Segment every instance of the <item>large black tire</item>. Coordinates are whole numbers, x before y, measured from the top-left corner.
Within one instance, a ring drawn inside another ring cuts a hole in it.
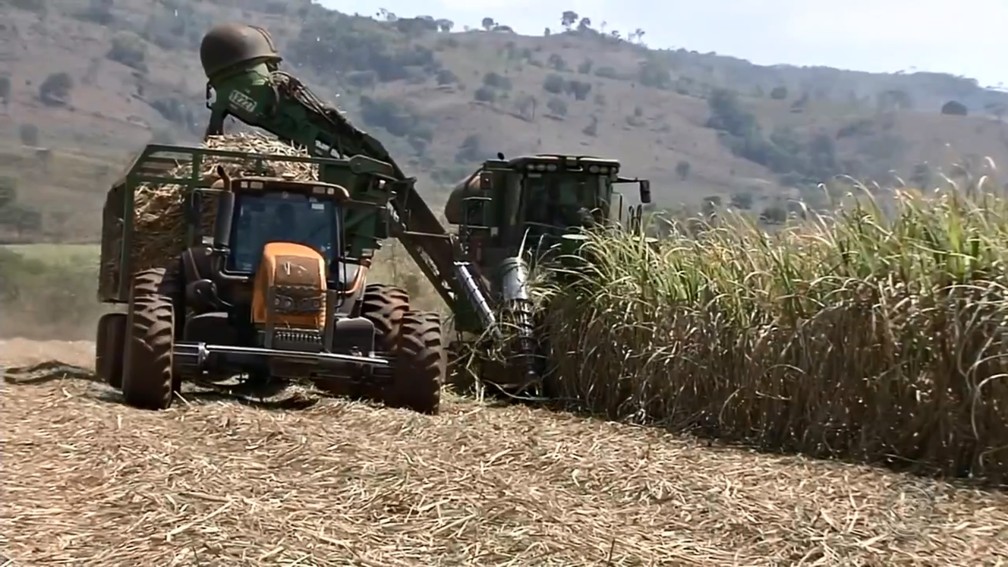
[[[165,275],[165,269],[155,268],[136,273],[131,294],[127,319],[127,331],[122,389],[126,403],[137,408],[156,410],[169,408],[179,385],[174,379],[172,368],[172,354],[175,332],[175,311],[172,297],[162,291],[168,291],[161,285]]]
[[[127,313],[105,313],[98,321],[95,345],[95,373],[98,378],[116,389],[121,389],[122,383]]]
[[[384,284],[366,284],[361,300],[359,315],[373,323],[375,327],[375,351],[391,352],[395,347],[395,342],[398,335],[403,314],[409,310],[409,295],[404,289]],[[331,383],[324,380],[317,380],[314,386],[332,396],[346,397],[352,399],[369,399],[380,398],[382,394],[364,382]]]
[[[384,284],[369,284],[365,287],[361,303],[360,316],[369,320],[374,324],[376,332],[376,350],[390,352],[395,348],[397,338],[403,316],[410,308],[409,304],[410,300],[408,293],[401,288]]]
[[[176,325],[175,332],[175,339],[180,341],[184,325],[185,309],[184,286],[181,263],[178,259],[169,263],[167,268],[149,268],[135,273],[130,298],[145,296],[157,296],[166,298],[173,304]]]
[[[442,336],[440,316],[436,313],[409,311],[403,315],[396,343],[393,352],[393,369],[391,383],[383,390],[382,400],[386,406],[410,409],[419,413],[434,415],[439,413],[441,389],[445,379],[446,369],[446,354]]]

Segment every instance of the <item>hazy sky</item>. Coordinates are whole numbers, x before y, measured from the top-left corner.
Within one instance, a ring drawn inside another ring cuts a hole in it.
[[[645,31],[644,43],[659,48],[672,47],[737,56],[761,64],[819,65],[869,71],[938,71],[975,78],[984,86],[1008,83],[1008,0],[762,0],[429,0],[423,3],[407,0],[320,0],[322,5],[348,13],[373,14],[381,7],[401,16],[427,15],[451,19],[459,30],[466,24],[477,28],[485,15],[524,34],[541,35],[545,27],[561,31],[560,16],[567,8],[591,19],[594,27],[606,20],[608,30],[631,31],[639,27]]]

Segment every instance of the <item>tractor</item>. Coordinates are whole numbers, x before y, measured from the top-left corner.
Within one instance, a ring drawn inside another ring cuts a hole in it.
[[[167,409],[185,380],[222,388],[229,381],[250,385],[303,380],[336,394],[375,399],[388,405],[430,414],[438,413],[446,362],[439,314],[412,310],[404,290],[366,282],[371,259],[349,256],[344,221],[349,210],[374,209],[373,222],[382,222],[395,174],[389,164],[360,155],[348,159],[271,155],[180,146],[149,145],[140,154],[123,177],[108,193],[104,212],[99,301],[125,306],[125,312],[106,313],[98,322],[95,365],[98,376],[120,390],[129,406],[152,409]],[[137,190],[142,186],[148,191],[178,192],[175,202],[182,201],[185,238],[170,239],[166,234],[179,229],[169,218],[162,225],[136,227]],[[304,175],[274,175],[280,161],[327,169],[326,182],[305,179]],[[212,174],[199,174],[210,163],[218,163]]]

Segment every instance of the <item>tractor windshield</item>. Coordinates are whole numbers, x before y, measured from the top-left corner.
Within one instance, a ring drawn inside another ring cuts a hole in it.
[[[332,265],[338,253],[339,208],[334,202],[301,194],[285,192],[275,193],[253,194],[246,193],[237,196],[231,236],[231,253],[228,260],[228,268],[233,271],[244,272],[253,272],[257,269],[263,247],[270,242],[291,242],[306,245],[322,254],[328,265]]]
[[[559,228],[585,225],[589,215],[597,222],[603,222],[608,215],[611,181],[607,176],[587,174],[555,173],[527,174],[524,182],[525,216],[526,222],[541,223]]]

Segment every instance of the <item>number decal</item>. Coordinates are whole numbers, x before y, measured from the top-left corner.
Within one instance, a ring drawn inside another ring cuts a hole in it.
[[[256,101],[241,91],[235,90],[229,96],[229,101],[232,106],[250,113],[255,111],[257,107]]]

